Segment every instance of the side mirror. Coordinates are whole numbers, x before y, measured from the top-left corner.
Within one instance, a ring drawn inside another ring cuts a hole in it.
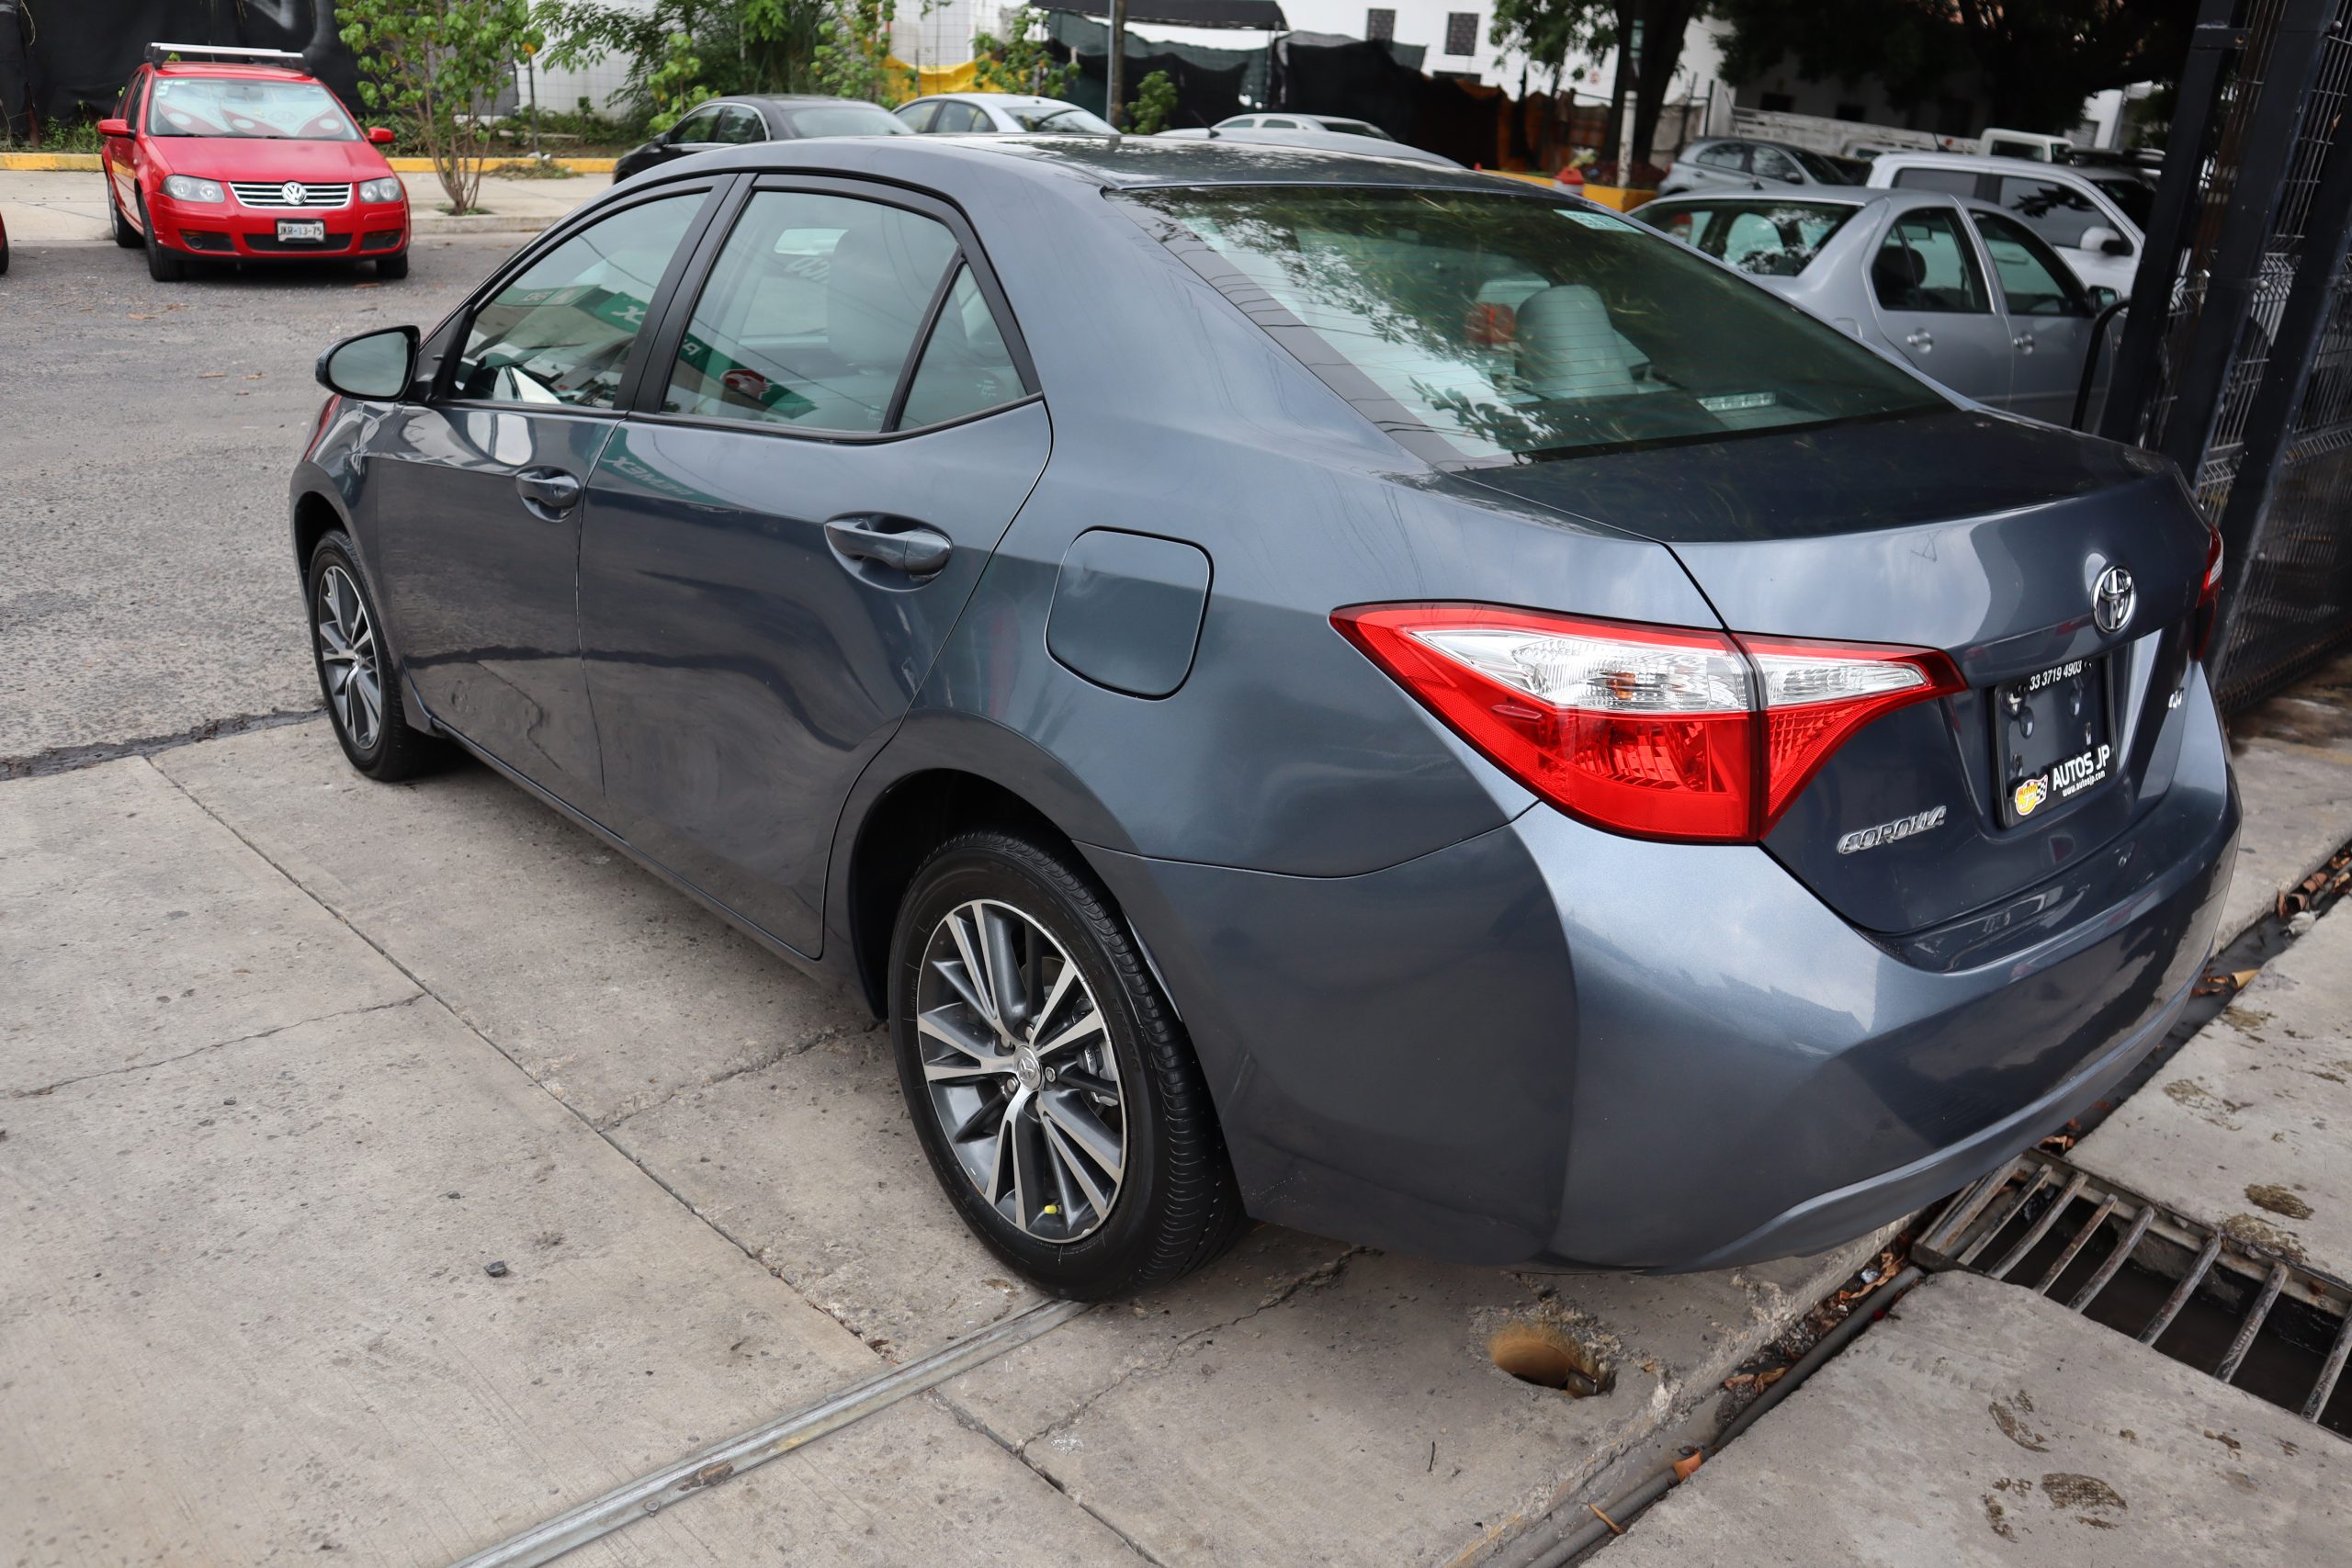
[[[2111,256],[2127,256],[2132,254],[2132,243],[2113,229],[2102,224],[2094,224],[2086,228],[2078,238],[2078,248]]]
[[[370,127],[367,132],[367,140],[371,143],[378,146],[390,146],[396,141],[396,134],[393,130],[384,127]]]
[[[2100,247],[2102,254],[2115,257],[2128,257],[2133,254],[2133,246],[2128,239],[2119,234],[2110,236],[2103,242]]]
[[[415,326],[399,326],[354,336],[338,343],[319,356],[314,376],[323,387],[341,395],[372,400],[394,400],[406,395],[413,380],[421,333]]]
[[[102,118],[97,125],[98,133],[103,137],[130,137],[132,133],[128,121],[118,118]]]
[[[2103,310],[2115,304],[2120,297],[2117,289],[2105,286],[2093,286],[2087,289],[2087,295],[2095,310]]]
[[[1805,176],[1801,172],[1792,170],[1781,176],[1784,182],[1791,185],[1804,185]]]

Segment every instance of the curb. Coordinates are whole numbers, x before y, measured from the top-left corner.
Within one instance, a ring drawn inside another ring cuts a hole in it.
[[[0,152],[0,171],[45,172],[99,172],[102,167],[100,155],[94,152]],[[579,174],[612,173],[617,160],[611,157],[548,158],[548,164]],[[403,174],[431,173],[435,166],[430,158],[395,157],[387,160],[393,171]],[[526,162],[522,159],[505,158],[485,164],[485,172],[495,176],[499,164]]]
[[[410,226],[412,236],[481,233],[531,234],[540,232],[552,225],[558,220],[551,216],[508,216],[496,214],[456,216],[443,214],[418,215],[412,212]]]

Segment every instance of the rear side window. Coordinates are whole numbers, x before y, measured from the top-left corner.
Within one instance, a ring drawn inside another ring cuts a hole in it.
[[[1974,172],[1934,167],[1902,168],[1894,175],[1894,184],[1900,188],[1930,190],[1964,196],[1974,196],[1978,176]]]
[[[661,405],[664,412],[817,431],[868,434],[957,418],[1024,395],[988,304],[959,262],[953,232],[933,219],[879,202],[809,192],[760,192],[751,199],[729,234],[692,314]],[[941,317],[912,381],[907,412],[892,426],[893,401],[936,300]]]
[[[1140,221],[1375,423],[1432,458],[1548,457],[1609,447],[1718,439],[1734,433],[1945,408],[1923,385],[1818,321],[1620,218],[1567,204],[1501,193],[1329,186],[1145,190],[1125,197]]]
[[[1990,313],[1989,299],[1973,252],[1952,209],[1938,209],[1909,213],[1892,224],[1871,264],[1871,285],[1881,306],[1890,310],[1948,313]]]
[[[2090,227],[2107,222],[2090,197],[2075,187],[2055,181],[2005,175],[1997,182],[1999,205],[2050,244],[2064,248],[2081,248],[2083,232]]]
[[[913,130],[920,133],[928,131],[933,118],[941,106],[937,100],[925,100],[903,107],[895,111],[896,115]]]
[[[1703,253],[1757,276],[1795,276],[1810,264],[1823,244],[1843,227],[1857,209],[1838,203],[1748,200],[1703,205],[1679,205],[1661,209],[1637,209],[1635,215]]]
[[[628,356],[663,274],[705,197],[698,191],[634,205],[580,231],[525,269],[476,312],[454,369],[454,396],[475,400],[605,409],[613,407]]]

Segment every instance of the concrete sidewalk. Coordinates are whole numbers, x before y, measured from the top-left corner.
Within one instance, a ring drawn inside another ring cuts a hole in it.
[[[611,186],[609,175],[584,174],[563,179],[483,178],[478,200],[486,215],[454,218],[442,211],[447,199],[434,175],[411,173],[401,175],[409,193],[413,231],[420,235],[476,232],[526,233],[545,229]],[[111,243],[105,175],[79,171],[0,170],[0,209],[12,246]]]
[[[883,1037],[866,1021],[488,773],[470,768],[391,788],[353,776],[323,724],[311,722],[1,784],[0,1191],[17,1223],[0,1231],[1,1562],[263,1562],[332,1550],[368,1562],[446,1562],[697,1448],[941,1345],[1035,1301],[953,1219],[910,1133]],[[1466,1562],[1692,1407],[1857,1265],[1867,1242],[1822,1258],[1679,1279],[1540,1279],[1425,1264],[1262,1227],[1211,1270],[1142,1302],[1101,1307],[1010,1355],[628,1529],[600,1551],[614,1562]],[[1615,1386],[1585,1400],[1516,1381],[1491,1364],[1487,1335],[1516,1321],[1574,1336],[1609,1363]]]

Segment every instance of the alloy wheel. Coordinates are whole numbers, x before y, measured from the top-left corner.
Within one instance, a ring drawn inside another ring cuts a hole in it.
[[[1126,1146],[1124,1099],[1107,1020],[1090,987],[1062,944],[1023,910],[996,900],[976,900],[956,907],[935,926],[925,946],[916,987],[916,1028],[929,1103],[958,1162],[985,1201],[1028,1236],[1064,1245],[1090,1235],[1106,1221],[1121,1190]]]
[[[326,693],[338,722],[353,746],[363,752],[375,747],[382,729],[383,698],[376,638],[368,609],[352,577],[339,565],[329,565],[320,578],[314,617],[317,649]]]

